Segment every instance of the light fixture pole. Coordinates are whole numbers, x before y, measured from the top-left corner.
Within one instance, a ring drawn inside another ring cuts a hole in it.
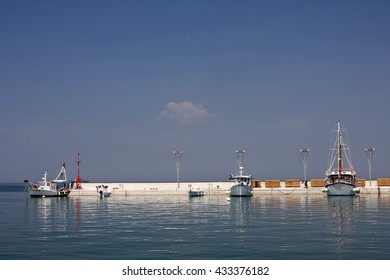
[[[180,165],[181,159],[183,152],[184,151],[174,150],[173,153],[175,157],[176,161],[177,177],[177,187],[179,190],[180,186]]]
[[[368,162],[369,176],[369,181],[370,181],[369,185],[371,186],[371,179],[372,163],[373,156],[375,149],[376,148],[370,147],[369,148],[365,148],[366,153]]]
[[[304,184],[307,189],[307,161],[308,155],[310,150],[306,148],[304,149],[300,149],[300,151],[303,163],[304,173]]]

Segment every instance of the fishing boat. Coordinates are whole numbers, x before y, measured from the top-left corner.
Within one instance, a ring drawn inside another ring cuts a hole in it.
[[[98,185],[100,186],[96,186],[97,191],[97,195],[101,198],[106,197],[110,197],[112,193],[108,186],[104,185]]]
[[[67,197],[70,193],[67,180],[66,173],[65,163],[63,163],[60,172],[54,180],[47,180],[48,171],[46,171],[43,176],[42,180],[37,183],[32,183],[27,180],[24,181],[26,190],[29,193],[30,197]]]
[[[238,165],[239,167],[238,172],[235,176],[231,174],[229,179],[230,181],[234,181],[236,183],[226,192],[228,192],[230,196],[237,197],[244,197],[253,196],[252,181],[252,175],[245,174],[244,171],[243,163],[243,159],[245,152],[245,150],[237,150],[236,152],[238,159]]]
[[[342,126],[340,121],[338,121],[335,127],[332,129],[331,144],[329,156],[329,164],[326,173],[324,192],[326,192],[328,196],[353,196],[360,191],[356,184],[356,173],[353,167],[347,137],[347,132],[344,126]]]
[[[200,189],[198,186],[194,185],[195,186],[189,185],[189,189],[188,194],[190,197],[195,197],[204,196],[205,194],[205,192],[201,190]]]

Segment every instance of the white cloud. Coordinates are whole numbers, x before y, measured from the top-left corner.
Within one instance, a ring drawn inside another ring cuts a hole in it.
[[[159,119],[167,119],[178,122],[182,124],[187,124],[202,121],[207,119],[212,116],[204,106],[200,105],[194,105],[192,102],[187,101],[178,103],[173,102],[169,102],[164,109],[160,112]]]

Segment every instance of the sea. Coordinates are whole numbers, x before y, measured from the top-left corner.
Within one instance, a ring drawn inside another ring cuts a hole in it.
[[[232,198],[222,195],[207,195],[203,197],[188,197],[183,195],[117,196],[102,198],[96,196],[52,198],[30,198],[21,184],[0,184],[0,260],[390,260],[390,195],[366,194],[354,197],[329,197],[322,195],[283,194],[275,195],[257,195],[253,197]]]

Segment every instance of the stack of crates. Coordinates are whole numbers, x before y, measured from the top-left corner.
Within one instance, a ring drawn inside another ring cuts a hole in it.
[[[260,188],[261,186],[261,180],[252,180],[252,187],[255,188]]]
[[[377,186],[390,186],[390,178],[378,178],[377,181]]]
[[[325,185],[325,180],[323,179],[311,179],[311,187],[324,187]]]
[[[356,182],[357,186],[360,187],[365,187],[366,183],[365,179],[363,178],[358,178]]]
[[[288,187],[293,187],[298,188],[296,187],[301,187],[300,180],[296,179],[286,179],[285,182],[285,187],[290,188]]]
[[[265,187],[268,188],[279,188],[280,186],[280,180],[266,180],[265,183]]]

